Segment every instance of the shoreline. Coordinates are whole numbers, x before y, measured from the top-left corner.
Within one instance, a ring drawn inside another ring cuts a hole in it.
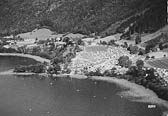
[[[13,72],[13,69],[9,70],[1,72],[0,71],[0,75],[7,75],[22,76],[31,76],[35,75],[42,76],[46,76],[47,78],[48,74],[46,73],[25,73],[27,72],[21,73]],[[59,75],[53,74],[55,75],[51,75],[56,78],[56,77],[60,77],[67,78],[65,77],[80,79],[87,79],[88,77],[84,75],[72,74],[57,74]]]
[[[121,97],[123,97],[131,101],[138,102],[148,103],[153,104],[157,104],[164,107],[168,109],[168,101],[162,99],[158,97],[156,93],[150,89],[143,87],[145,86],[139,85],[134,83],[123,79],[119,79],[114,77],[104,77],[94,76],[90,78],[90,79],[94,80],[107,82],[109,83],[113,83],[118,85],[122,88],[123,88],[125,89],[120,92],[117,94]]]
[[[38,62],[42,62],[41,63],[45,62],[50,63],[50,60],[48,59],[42,58],[42,57],[28,54],[12,53],[0,53],[0,56],[12,56],[23,57],[32,59]]]
[[[121,98],[128,99],[129,101],[145,103],[153,104],[157,104],[158,105],[166,108],[167,110],[168,108],[168,101],[162,99],[158,97],[156,93],[153,91],[140,85],[134,83],[123,79],[119,79],[114,77],[107,77],[93,76],[88,78],[88,77],[84,75],[68,74],[60,74],[58,75],[53,75],[53,77],[67,78],[82,79],[88,79],[98,81],[102,81],[115,84],[122,88],[123,88],[121,92],[117,93]],[[45,73],[35,74],[37,73],[14,73],[13,70],[7,70],[9,71],[0,72],[0,75],[6,75],[23,76],[29,76],[36,75],[43,76],[47,77],[48,75]]]

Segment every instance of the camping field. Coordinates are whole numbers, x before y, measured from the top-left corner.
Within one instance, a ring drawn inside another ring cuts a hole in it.
[[[109,47],[103,46],[87,46],[85,49],[86,52],[95,52],[99,51],[99,52],[103,51],[106,52],[108,48]]]

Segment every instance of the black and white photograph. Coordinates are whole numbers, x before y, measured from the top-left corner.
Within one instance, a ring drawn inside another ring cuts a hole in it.
[[[168,0],[0,0],[0,116],[168,116]]]

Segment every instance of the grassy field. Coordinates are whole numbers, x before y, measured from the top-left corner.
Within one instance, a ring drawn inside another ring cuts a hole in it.
[[[168,58],[163,58],[165,59],[161,59],[152,61],[148,61],[147,63],[152,66],[157,68],[168,69]]]

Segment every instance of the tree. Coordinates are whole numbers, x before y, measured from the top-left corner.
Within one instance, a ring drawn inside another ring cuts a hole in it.
[[[162,50],[163,50],[163,44],[161,43],[159,43],[159,49]]]
[[[144,50],[140,48],[139,51],[138,55],[144,55],[145,54],[145,50]]]
[[[61,56],[59,57],[55,57],[54,60],[53,58],[51,62],[53,65],[56,64],[63,62],[63,58]]]
[[[137,35],[135,40],[135,44],[137,44],[141,43],[141,39],[140,35]]]
[[[76,47],[75,45],[75,49],[74,47],[75,51],[74,54],[76,54],[76,52],[79,52],[83,50],[77,45]]]
[[[142,70],[142,69],[144,66],[144,61],[140,60],[138,60],[137,62],[136,60],[136,65],[138,69],[138,70]]]
[[[110,78],[111,74],[109,70],[105,70],[107,71],[104,71],[103,75],[105,76],[109,76]]]
[[[155,56],[151,56],[151,59],[155,59]]]
[[[128,48],[128,43],[126,42],[124,42],[124,47],[127,48]]]
[[[19,54],[20,53],[25,53],[26,51],[26,47],[24,46],[20,47],[18,49]]]
[[[38,39],[37,36],[34,43],[36,44],[38,41]]]
[[[57,72],[62,70],[61,69],[60,65],[56,64],[54,66],[54,73],[57,74],[59,73]]]
[[[63,42],[64,42],[68,43],[70,40],[70,38],[69,37],[65,37],[63,40]]]
[[[34,65],[29,67],[27,67],[31,69],[31,72],[38,73],[44,73],[45,72],[45,68],[44,64],[36,64],[38,65]]]
[[[84,41],[83,43],[82,39],[78,39],[77,42],[78,45],[84,45]]]
[[[104,42],[103,40],[102,45],[107,45],[108,44],[105,40]]]
[[[95,76],[103,76],[103,74],[101,72],[100,68],[97,68],[95,72]]]
[[[115,45],[115,40],[111,40],[106,44],[111,45]]]
[[[137,54],[139,52],[139,48],[136,46],[130,46],[129,49],[130,53],[133,54]]]
[[[50,43],[50,50],[48,51],[53,51],[55,48],[55,44],[54,43]]]
[[[132,66],[130,67],[129,68],[129,69],[126,74],[128,75],[132,75],[133,77],[137,77],[137,71],[138,73],[137,68],[136,66]]]
[[[144,61],[140,60],[138,60],[136,61],[137,71],[137,77],[141,78],[140,79],[140,80],[144,77],[146,73],[145,72],[143,69],[144,65]],[[139,79],[138,79],[138,80],[139,80]]]
[[[146,70],[146,73],[149,75],[145,78],[149,81],[153,81],[151,80],[155,79],[155,73],[154,75],[155,70],[152,68],[148,69],[150,70]]]
[[[149,60],[150,58],[150,56],[148,54],[145,59],[145,60]]]
[[[33,56],[34,55],[38,54],[41,50],[40,47],[34,47],[32,51]]]
[[[122,56],[118,59],[119,63],[118,64],[122,67],[123,67],[127,68],[131,66],[132,62],[129,58],[128,56]]]

